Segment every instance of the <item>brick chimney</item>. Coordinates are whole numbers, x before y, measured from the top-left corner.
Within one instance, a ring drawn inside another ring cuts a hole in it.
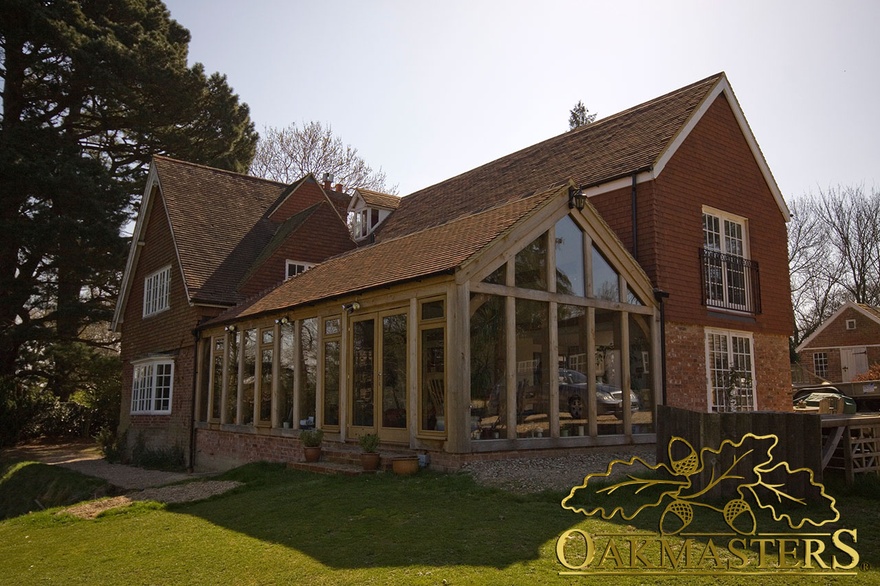
[[[335,186],[335,191],[341,193],[343,193],[343,186],[341,183],[337,183]]]
[[[326,190],[331,190],[333,181],[333,176],[330,172],[325,172],[323,176],[323,188]]]

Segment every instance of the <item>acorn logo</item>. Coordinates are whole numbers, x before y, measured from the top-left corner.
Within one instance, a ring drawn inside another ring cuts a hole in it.
[[[695,449],[687,440],[674,436],[667,445],[668,463],[652,465],[639,458],[612,461],[604,473],[586,475],[582,484],[573,488],[561,503],[563,508],[583,515],[631,521],[649,508],[659,514],[659,534],[645,533],[629,525],[623,532],[591,534],[577,527],[565,531],[557,540],[556,557],[565,569],[560,575],[606,575],[620,573],[645,576],[669,575],[684,572],[694,575],[773,574],[852,575],[859,561],[856,530],[841,529],[830,532],[779,533],[778,526],[760,534],[755,510],[769,511],[773,524],[784,523],[793,531],[836,523],[840,518],[835,499],[826,493],[823,485],[815,481],[811,469],[792,469],[787,462],[774,459],[774,449],[780,441],[776,435],[745,434],[739,441],[725,440],[716,448]],[[761,523],[770,525],[769,515],[760,515]]]

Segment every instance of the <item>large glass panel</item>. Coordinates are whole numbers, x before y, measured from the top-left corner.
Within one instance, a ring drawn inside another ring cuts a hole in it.
[[[516,299],[516,372],[517,388],[516,401],[517,423],[517,437],[549,437],[550,361],[549,352],[548,303],[521,299]]]
[[[235,332],[229,335],[229,343],[227,367],[228,372],[227,379],[227,385],[226,412],[225,416],[222,420],[223,423],[237,423],[237,418],[239,371],[239,334]]]
[[[507,266],[506,263],[500,266],[482,281],[486,283],[491,284],[506,285],[506,268]]]
[[[470,298],[471,396],[471,427],[472,437],[476,439],[489,439],[505,436],[506,395],[505,375],[506,369],[505,302],[503,297],[474,293]]]
[[[383,353],[381,378],[382,388],[382,427],[405,428],[407,423],[406,398],[407,370],[406,356],[407,346],[406,326],[407,320],[404,314],[383,317],[382,348]]]
[[[423,329],[421,333],[421,364],[422,382],[421,415],[420,426],[422,430],[433,431],[445,431],[445,368],[444,328]]]
[[[294,336],[295,332],[293,323],[281,324],[280,339],[279,374],[279,390],[281,405],[281,416],[282,426],[286,423],[288,427],[292,427],[293,422],[294,390],[294,379],[296,358],[294,352]]]
[[[644,306],[644,304],[636,293],[627,285],[627,303],[634,305]]]
[[[259,419],[259,423],[271,423],[272,409],[272,386],[274,354],[274,331],[270,329],[262,330],[261,339],[260,396]]]
[[[622,385],[620,328],[621,316],[619,312],[596,309],[595,314],[595,342],[596,346],[595,357],[595,370],[598,434],[623,434],[622,419]]]
[[[650,322],[647,316],[630,314],[629,319],[629,354],[631,387],[636,399],[633,406],[632,423],[633,433],[649,433],[654,431],[654,392],[651,361],[651,339]]]
[[[589,434],[588,409],[589,396],[588,381],[590,371],[587,351],[588,325],[587,309],[583,307],[559,304],[557,314],[559,365],[558,377],[559,388],[560,435],[565,436],[585,435]]]
[[[339,426],[339,418],[340,380],[340,342],[337,340],[324,343],[324,375],[323,424],[326,426]]]
[[[197,343],[197,347],[200,354],[199,360],[200,370],[198,395],[198,411],[196,414],[196,421],[204,422],[209,420],[210,408],[210,402],[211,378],[213,370],[213,363],[211,359],[213,343],[213,339],[205,339]]]
[[[244,340],[243,344],[244,362],[242,377],[241,418],[241,423],[246,425],[253,423],[254,417],[254,399],[256,375],[257,329],[244,330]]]
[[[444,318],[444,300],[437,300],[422,303],[421,310],[421,320],[429,320]]]
[[[325,320],[324,333],[327,336],[337,335],[341,332],[341,327],[339,318],[333,318]]]
[[[620,301],[619,290],[619,281],[618,274],[595,245],[592,248],[592,261],[593,295],[596,298],[611,301]]]
[[[355,321],[352,326],[353,334],[353,392],[352,425],[370,427],[374,425],[374,381],[373,377],[374,365],[374,320]]]
[[[263,348],[261,351],[261,368],[260,391],[260,409],[259,414],[261,423],[267,423],[271,422],[272,375],[274,352],[272,348]]]
[[[557,222],[555,230],[556,262],[556,288],[558,293],[584,297],[585,291],[583,242],[583,235],[579,227],[569,216],[565,216]]]
[[[521,288],[547,290],[547,234],[545,233],[537,238],[517,254],[515,258],[515,286]]]
[[[301,372],[299,406],[300,428],[315,428],[318,355],[318,321],[316,317],[302,320],[300,338],[301,342],[300,346]]]
[[[213,339],[212,350],[211,392],[210,418],[213,420],[219,420],[221,416],[222,400],[223,363],[224,347],[224,337],[216,337]]]

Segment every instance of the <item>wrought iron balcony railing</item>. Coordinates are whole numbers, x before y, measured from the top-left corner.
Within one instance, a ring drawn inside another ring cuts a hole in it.
[[[761,314],[759,267],[757,262],[742,257],[700,248],[699,253],[702,274],[701,283],[703,304],[708,307],[744,312],[754,314]]]

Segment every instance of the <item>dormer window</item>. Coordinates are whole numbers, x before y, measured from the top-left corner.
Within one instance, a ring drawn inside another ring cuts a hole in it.
[[[397,207],[399,203],[399,198],[395,196],[362,189],[356,189],[352,198],[348,211],[349,226],[353,238],[357,241],[367,239],[377,228]]]
[[[299,261],[287,260],[286,263],[286,267],[285,280],[304,272],[314,266],[314,264]]]

